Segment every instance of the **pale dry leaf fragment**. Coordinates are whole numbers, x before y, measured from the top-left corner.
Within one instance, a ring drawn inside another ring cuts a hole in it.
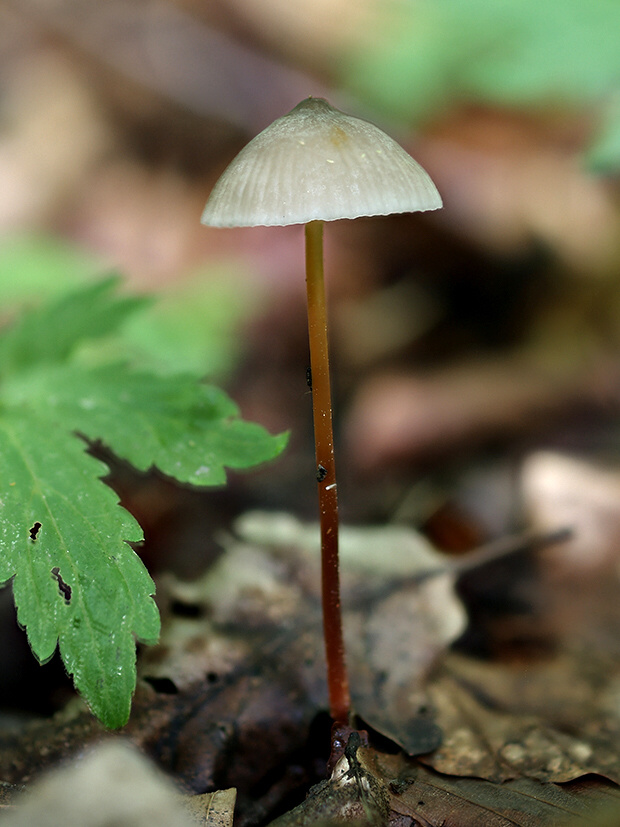
[[[299,586],[288,578],[281,563],[262,549],[228,538],[224,539],[226,551],[201,578],[190,583],[180,581],[170,575],[160,578],[158,585],[158,600],[163,609],[164,621],[159,645],[144,652],[141,661],[141,674],[150,678],[166,678],[172,680],[177,689],[184,690],[203,680],[205,675],[213,674],[221,678],[230,674],[252,654],[252,644],[246,635],[230,635],[230,628],[259,628],[269,624],[282,625],[298,612],[301,599]],[[175,605],[188,608],[190,616],[180,616],[171,609]]]
[[[343,579],[352,571],[364,572],[367,576],[381,575],[385,577],[410,577],[433,570],[443,569],[446,564],[446,558],[434,549],[430,543],[419,533],[407,527],[394,525],[360,527],[343,525],[340,530],[340,556],[343,568]],[[321,548],[316,523],[305,524],[289,513],[250,511],[240,516],[234,524],[235,533],[248,542],[281,550],[294,549],[314,558]]]
[[[527,457],[521,469],[521,485],[524,508],[533,526],[543,531],[560,526],[570,527],[573,537],[562,545],[548,549],[543,558],[549,570],[555,569],[557,574],[581,576],[588,573],[612,570],[620,564],[620,473],[618,469],[600,467],[591,462],[564,454],[548,451],[539,451]]]
[[[200,795],[187,796],[183,798],[183,805],[193,824],[202,825],[202,827],[232,827],[236,795],[235,788],[230,788]]]
[[[205,598],[201,590],[202,580],[190,583],[179,581],[169,573],[157,579],[158,604],[162,612],[162,629],[158,645],[144,650],[138,664],[140,676],[149,680],[168,679],[180,693],[204,681],[205,675],[212,674],[222,677],[230,674],[248,656],[248,645],[240,639],[233,639],[215,626],[208,614]]]
[[[21,796],[15,799],[15,810],[2,818],[3,827],[107,827],[112,824],[119,827],[192,827],[192,822],[184,813],[176,788],[148,759],[122,739],[111,739],[59,768],[51,770]]]
[[[232,542],[228,544],[226,552],[208,572],[202,582],[203,594],[209,604],[214,620],[219,623],[238,622],[241,615],[249,620],[255,619],[278,623],[290,616],[299,604],[300,590],[297,584],[288,580],[286,568],[273,556],[265,553],[264,549],[253,547],[245,543]]]
[[[353,617],[345,615],[352,681],[352,694],[355,709],[365,722],[403,747],[411,755],[427,753],[439,746],[443,735],[435,720],[435,710],[426,689],[429,672],[466,627],[466,613],[454,591],[454,576],[448,572],[413,584],[404,585],[385,598],[370,605],[366,611],[357,612]]]

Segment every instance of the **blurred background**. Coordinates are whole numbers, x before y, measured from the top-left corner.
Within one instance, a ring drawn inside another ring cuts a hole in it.
[[[185,577],[205,566],[214,530],[248,507],[280,508],[314,520],[315,493],[310,401],[305,375],[308,359],[301,227],[216,230],[199,225],[203,205],[219,173],[251,137],[308,95],[325,97],[338,108],[373,121],[402,143],[429,172],[445,200],[440,212],[336,222],[326,227],[326,269],[332,325],[338,461],[343,520],[360,523],[406,522],[424,531],[439,546],[455,553],[525,528],[578,527],[573,540],[548,558],[552,577],[597,576],[617,566],[620,519],[620,48],[620,3],[612,0],[142,0],[0,0],[0,310],[5,321],[19,307],[111,269],[126,276],[128,289],[159,293],[157,308],[125,337],[136,358],[160,370],[193,370],[227,388],[247,418],[292,434],[290,447],[280,461],[217,492],[182,492],[158,478],[139,478],[119,464],[113,482],[147,531],[146,555],[154,569],[173,566]]]

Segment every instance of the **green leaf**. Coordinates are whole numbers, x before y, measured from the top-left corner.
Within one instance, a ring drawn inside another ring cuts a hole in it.
[[[28,376],[27,381],[13,382],[6,388],[6,397],[14,405],[30,406],[46,412],[46,418],[84,435],[91,441],[101,440],[118,455],[142,471],[154,467],[182,482],[201,486],[220,485],[226,482],[226,468],[243,469],[274,458],[281,452],[287,441],[287,434],[272,436],[262,426],[241,419],[236,405],[224,392],[213,386],[199,383],[189,375],[170,376],[133,372],[123,365],[104,366],[93,370],[73,365],[48,369]]]
[[[78,689],[105,726],[116,727],[127,722],[135,682],[135,638],[154,643],[159,633],[159,617],[153,597],[155,586],[135,552],[126,543],[141,541],[142,533],[134,519],[118,505],[116,495],[98,479],[108,468],[84,452],[83,445],[61,425],[24,409],[0,417],[0,462],[3,472],[0,484],[0,583],[12,578],[19,623],[26,629],[34,655],[43,663],[51,657],[58,642],[61,656]]]
[[[0,340],[0,375],[28,368],[33,365],[65,361],[80,344],[89,339],[97,339],[116,331],[127,318],[149,301],[143,297],[120,297],[115,294],[120,282],[120,277],[110,277],[63,296],[24,314],[19,321],[6,331]]]
[[[153,466],[182,482],[205,486],[225,483],[227,468],[243,469],[276,456],[285,445],[287,435],[271,436],[261,426],[241,420],[237,407],[224,392],[189,375],[168,376],[132,371],[125,364],[90,364],[84,358],[83,342],[116,333],[125,319],[145,304],[141,299],[116,297],[116,279],[109,279],[50,302],[24,316],[0,337],[0,584],[12,579],[19,623],[25,628],[34,654],[44,663],[58,647],[66,668],[95,714],[110,728],[126,723],[135,684],[135,640],[156,641],[160,621],[153,598],[154,586],[141,561],[128,544],[143,539],[138,523],[118,505],[116,496],[100,479],[108,467],[87,454],[76,432],[93,441],[100,440],[142,470]]]

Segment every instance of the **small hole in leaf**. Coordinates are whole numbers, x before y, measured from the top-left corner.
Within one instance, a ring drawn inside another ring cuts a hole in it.
[[[35,542],[42,524],[37,521],[32,526],[29,531],[31,542]]]
[[[64,598],[66,603],[69,604],[71,600],[72,592],[71,588],[63,579],[60,573],[59,567],[53,567],[51,571],[52,577],[56,580],[58,584],[59,592]]]

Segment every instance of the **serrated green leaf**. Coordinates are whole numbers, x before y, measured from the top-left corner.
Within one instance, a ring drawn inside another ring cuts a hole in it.
[[[51,657],[57,646],[78,690],[104,724],[114,728],[127,722],[135,681],[135,639],[153,643],[159,632],[159,617],[153,598],[154,586],[142,563],[127,544],[143,538],[138,525],[118,504],[115,495],[100,479],[107,467],[88,455],[76,432],[93,441],[100,440],[142,470],[154,466],[180,481],[201,485],[218,485],[226,481],[226,468],[246,468],[276,456],[283,449],[287,435],[271,436],[260,426],[242,421],[236,406],[225,393],[186,375],[168,377],[133,371],[123,364],[90,364],[84,358],[83,341],[113,333],[144,301],[115,296],[116,279],[108,279],[46,304],[24,316],[0,337],[0,584],[12,579],[19,623],[26,628],[32,650],[41,662]]]
[[[169,376],[133,372],[123,365],[112,365],[90,370],[80,366],[55,367],[29,376],[27,382],[14,383],[6,388],[6,397],[13,404],[34,406],[45,412],[46,418],[85,435],[90,440],[101,440],[118,455],[139,469],[146,470],[154,466],[164,473],[182,482],[202,486],[220,485],[226,482],[226,469],[244,469],[274,458],[281,452],[287,441],[287,434],[272,436],[261,426],[241,419],[236,405],[224,392],[213,386],[197,382],[195,378],[187,375]]]
[[[37,364],[65,361],[77,347],[86,340],[99,338],[117,330],[127,318],[147,303],[147,299],[139,297],[120,297],[115,293],[121,280],[117,277],[111,277],[79,289],[23,314],[19,320],[5,331],[0,339],[0,375],[5,375],[16,370],[23,370]]]
[[[60,424],[29,410],[5,413],[0,419],[0,464],[3,469],[0,486],[0,583],[12,578],[19,623],[25,628],[34,654],[42,663],[51,657],[58,643],[64,663],[78,690],[105,725],[116,728],[126,722],[135,685],[135,638],[153,643],[159,635],[159,617],[153,598],[154,584],[135,552],[126,544],[143,538],[137,522],[119,505],[115,494],[98,479],[108,468],[84,452],[83,445]]]

